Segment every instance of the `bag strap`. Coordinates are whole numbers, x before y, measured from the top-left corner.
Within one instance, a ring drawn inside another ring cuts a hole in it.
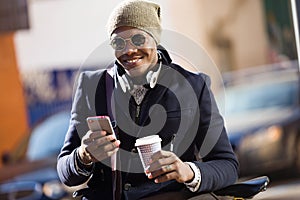
[[[105,79],[106,91],[106,99],[107,111],[110,118],[112,122],[116,122],[114,120],[114,116],[112,112],[112,106],[111,102],[112,100],[112,96],[114,84],[113,77],[112,78],[107,70],[106,70],[105,74],[106,78],[105,76],[106,81]],[[115,124],[112,125],[115,126]]]
[[[105,78],[106,92],[106,98],[107,112],[111,120],[113,128],[116,128],[116,121],[114,120],[114,116],[112,110],[112,96],[114,85],[114,80],[112,76],[110,75],[108,70],[111,70],[111,68],[106,70]],[[114,171],[112,171],[112,175],[113,199],[116,200],[120,200],[122,195],[122,185],[121,172],[118,170]],[[120,164],[119,153],[117,153],[117,164]],[[115,131],[117,136],[118,138],[118,131]]]

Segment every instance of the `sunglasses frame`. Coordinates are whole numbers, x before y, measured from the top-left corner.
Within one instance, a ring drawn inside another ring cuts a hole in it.
[[[134,34],[128,38],[125,39],[125,38],[118,36],[114,37],[110,42],[110,44],[115,51],[121,51],[125,49],[127,42],[128,41],[130,41],[131,44],[136,47],[139,48],[144,46],[146,42],[147,38],[146,36],[140,33],[135,33],[137,34]],[[117,39],[121,39],[124,43],[124,44],[123,48],[119,49],[112,44],[114,40],[116,40]],[[136,36],[143,36],[144,42],[140,45],[138,45],[134,44],[133,37],[135,37]]]

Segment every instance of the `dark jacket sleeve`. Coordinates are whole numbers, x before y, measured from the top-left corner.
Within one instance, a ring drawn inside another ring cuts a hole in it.
[[[219,112],[218,108],[213,95],[210,89],[210,80],[208,76],[202,75],[205,82],[201,90],[199,98],[200,116],[200,122],[198,132],[196,139],[196,144],[199,156],[202,160],[194,163],[199,167],[201,175],[201,184],[198,192],[213,191],[219,189],[234,183],[238,177],[238,162],[230,144],[224,125],[223,119]]]
[[[69,124],[69,128],[66,134],[65,141],[60,153],[58,157],[57,167],[57,171],[60,179],[63,183],[69,186],[73,186],[81,184],[88,180],[89,177],[79,174],[76,169],[75,164],[75,154],[76,150],[81,144],[81,138],[86,134],[89,129],[86,123],[86,117],[95,115],[95,89],[101,76],[100,77],[101,73],[88,72],[80,73],[77,83],[76,91],[73,100],[70,123]]]
[[[57,169],[60,180],[65,184],[69,186],[75,186],[83,183],[87,181],[89,177],[87,176],[82,175],[77,172],[75,165],[75,153],[76,148],[80,146],[81,141],[74,127],[70,127],[70,128],[66,136],[65,142],[60,154],[58,155]]]

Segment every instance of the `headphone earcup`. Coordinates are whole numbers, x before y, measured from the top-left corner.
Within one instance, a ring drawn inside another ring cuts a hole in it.
[[[150,88],[154,88],[157,82],[159,74],[161,70],[161,61],[158,69],[158,70],[154,72],[152,70],[147,73],[146,78],[147,82],[150,86]]]
[[[118,74],[118,77],[119,83],[123,92],[125,93],[128,88],[129,92],[131,88],[129,83],[126,77],[124,76],[126,75],[119,76]]]
[[[155,84],[156,85],[159,73],[160,72],[153,72],[151,78],[149,82],[150,86],[150,88],[154,88]]]
[[[154,72],[153,71],[149,71],[146,76],[146,80],[149,85],[150,83]]]
[[[123,92],[125,93],[126,91],[126,86],[124,81],[122,77],[120,76],[118,76],[119,83]]]

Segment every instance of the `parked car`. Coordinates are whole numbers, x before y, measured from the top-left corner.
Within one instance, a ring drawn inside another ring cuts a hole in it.
[[[231,77],[225,88],[225,121],[231,143],[239,159],[241,176],[245,176],[263,174],[270,174],[276,171],[292,169],[300,174],[300,93],[299,70],[297,62],[290,62],[288,68],[280,66],[271,66],[272,69],[264,70],[258,68],[259,73],[256,68],[256,74],[248,72],[241,74],[233,73],[228,77]]]
[[[71,196],[72,191],[67,187],[62,184],[59,180],[56,169],[56,164],[57,156],[63,144],[64,138],[67,131],[70,116],[70,112],[60,112],[49,117],[34,128],[27,138],[24,138],[23,142],[18,147],[15,152],[11,152],[9,156],[4,156],[7,163],[0,171],[0,178],[1,182],[0,187],[0,200],[32,200],[69,199],[73,199]],[[25,154],[21,160],[12,158],[14,155],[21,154],[22,149],[26,149]]]

